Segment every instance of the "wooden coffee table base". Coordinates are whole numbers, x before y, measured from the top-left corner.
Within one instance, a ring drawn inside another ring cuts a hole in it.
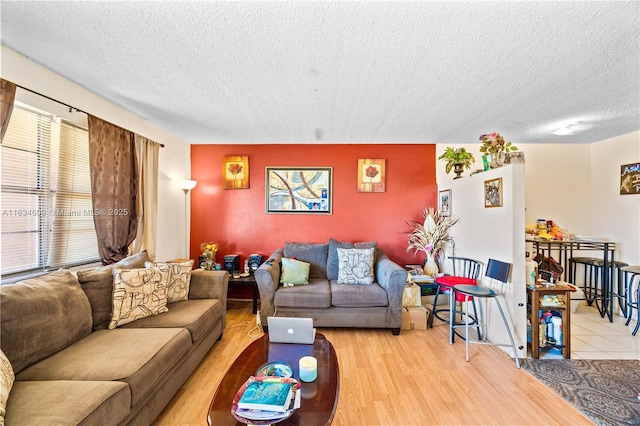
[[[332,422],[338,402],[339,386],[339,370],[336,353],[330,342],[322,334],[317,333],[314,345],[282,344],[270,343],[266,334],[250,344],[238,357],[230,367],[215,392],[209,411],[207,420],[209,425],[242,425],[231,415],[231,404],[236,393],[245,381],[256,372],[259,367],[268,362],[285,362],[293,368],[293,377],[299,380],[298,362],[301,357],[309,355],[315,357],[318,362],[318,378],[312,383],[301,382],[301,407],[295,411],[291,417],[276,424],[280,426],[295,425],[326,425]]]

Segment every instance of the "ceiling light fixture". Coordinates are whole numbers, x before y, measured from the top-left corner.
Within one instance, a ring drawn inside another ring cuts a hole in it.
[[[557,135],[574,135],[585,131],[590,129],[594,127],[594,125],[580,122],[573,122],[551,133]]]

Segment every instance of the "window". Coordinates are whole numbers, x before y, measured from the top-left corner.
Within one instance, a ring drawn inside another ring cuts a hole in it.
[[[77,126],[64,122],[45,112],[32,109],[16,102],[2,147],[2,274],[25,273],[94,262],[99,260],[96,235],[93,223],[89,166],[88,131]]]

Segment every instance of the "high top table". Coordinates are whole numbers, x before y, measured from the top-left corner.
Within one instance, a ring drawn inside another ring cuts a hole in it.
[[[229,368],[218,387],[214,395],[210,406],[207,420],[209,425],[243,425],[231,413],[231,406],[234,397],[244,382],[258,370],[263,364],[270,362],[285,362],[293,368],[293,377],[299,381],[298,361],[301,357],[310,355],[316,358],[318,371],[317,378],[314,382],[300,382],[301,401],[300,408],[296,409],[290,417],[277,423],[278,426],[307,425],[311,426],[331,424],[337,407],[339,388],[339,369],[336,353],[331,343],[322,334],[318,333],[313,345],[297,344],[284,344],[270,343],[267,333],[251,343],[238,357]]]
[[[572,268],[569,268],[569,261],[574,255],[574,251],[597,251],[602,252],[603,270],[601,286],[604,298],[602,316],[607,315],[610,322],[613,322],[615,291],[613,287],[614,263],[615,242],[595,240],[587,240],[543,241],[527,238],[525,242],[533,244],[534,254],[532,260],[539,251],[546,257],[552,257],[552,252],[557,253],[556,261],[562,265],[564,270],[561,278],[575,285]]]

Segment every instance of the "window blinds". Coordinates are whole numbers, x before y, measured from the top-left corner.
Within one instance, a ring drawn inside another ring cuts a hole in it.
[[[52,116],[15,105],[2,145],[2,274],[17,273],[92,262],[99,259],[91,209],[91,196],[88,154],[88,138],[86,130],[54,120]]]
[[[90,177],[88,131],[62,122],[60,126],[60,136],[58,169],[56,187],[53,204],[52,227],[48,266],[53,267],[84,263],[98,260],[98,251],[96,234],[92,214],[91,184]]]

